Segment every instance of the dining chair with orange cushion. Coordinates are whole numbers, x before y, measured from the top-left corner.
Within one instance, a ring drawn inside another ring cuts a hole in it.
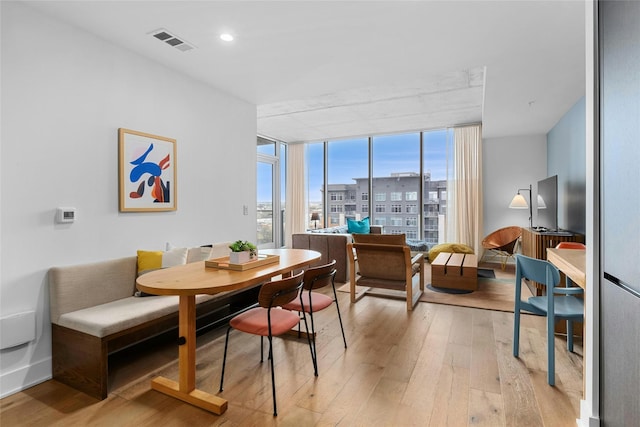
[[[335,303],[337,313],[340,325],[345,349],[347,347],[346,338],[340,312],[334,280],[336,273],[336,259],[328,264],[309,268],[304,273],[304,283],[301,293],[301,299],[296,299],[284,305],[282,308],[299,312],[305,312],[310,315],[311,325],[311,338],[315,375],[318,375],[316,346],[315,343],[315,328],[314,313],[325,309]],[[320,289],[331,285],[332,296],[327,295],[317,291]],[[300,323],[298,323],[298,332],[300,329]]]
[[[223,385],[229,336],[231,329],[259,336],[261,337],[261,363],[263,359],[263,338],[267,336],[269,343],[269,357],[271,365],[272,389],[273,398],[274,416],[277,416],[276,393],[275,384],[274,361],[272,338],[286,333],[298,324],[300,320],[300,316],[292,311],[281,308],[295,299],[301,299],[300,291],[303,285],[303,271],[293,276],[279,280],[268,282],[262,285],[258,297],[258,306],[235,316],[230,320],[226,335],[220,387],[220,392],[223,392]],[[305,325],[308,329],[306,320],[304,304],[301,300],[301,311]],[[313,360],[314,354],[309,337],[308,341],[311,354]],[[316,364],[314,359],[313,364]]]

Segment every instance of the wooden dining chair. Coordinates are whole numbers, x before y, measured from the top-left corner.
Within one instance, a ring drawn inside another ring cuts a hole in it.
[[[555,352],[554,337],[556,320],[563,319],[573,321],[583,321],[584,304],[583,300],[573,295],[580,293],[581,288],[575,288],[557,287],[560,280],[559,270],[550,262],[517,254],[516,261],[514,321],[513,356],[519,357],[519,341],[520,315],[522,310],[547,317],[547,349],[548,371],[548,385],[555,385]],[[546,295],[530,297],[526,302],[521,300],[522,279],[529,279],[546,286]],[[567,339],[572,341],[573,337],[568,334]]]
[[[304,273],[304,283],[301,293],[301,298],[292,301],[284,305],[282,308],[299,312],[305,312],[310,315],[311,325],[311,338],[315,375],[318,376],[317,359],[317,355],[315,341],[316,336],[315,329],[314,313],[323,310],[327,308],[335,303],[337,313],[340,325],[345,349],[347,347],[346,338],[340,312],[334,280],[336,273],[336,259],[330,263],[325,265],[308,268]],[[332,297],[316,291],[330,285],[333,295]],[[300,333],[300,323],[298,323],[298,330]]]
[[[298,324],[300,320],[300,315],[281,307],[295,299],[300,299],[302,317],[308,334],[308,326],[305,313],[305,308],[300,295],[300,291],[303,285],[303,278],[304,272],[300,271],[297,275],[279,280],[268,282],[262,285],[258,297],[258,306],[242,313],[234,317],[230,320],[226,335],[221,377],[220,384],[220,392],[222,392],[230,330],[234,329],[261,337],[261,363],[263,359],[263,338],[267,336],[269,343],[269,354],[272,385],[274,416],[277,416],[273,347],[272,338],[286,333]],[[314,356],[310,338],[307,339],[313,360]]]

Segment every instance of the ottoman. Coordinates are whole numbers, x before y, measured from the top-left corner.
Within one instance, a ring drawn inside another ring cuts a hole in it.
[[[477,274],[477,256],[472,254],[441,252],[431,264],[431,282],[432,286],[443,288],[453,289],[474,291],[478,289]]]

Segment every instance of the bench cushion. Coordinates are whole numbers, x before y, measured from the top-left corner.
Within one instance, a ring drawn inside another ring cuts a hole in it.
[[[63,314],[59,318],[58,325],[72,329],[101,338],[164,316],[178,311],[179,296],[156,296],[144,298],[129,297]],[[196,303],[201,303],[227,292],[214,295],[196,295]]]
[[[137,256],[80,265],[51,268],[49,272],[50,312],[52,323],[59,323],[59,318],[63,314],[99,305],[124,298],[130,297],[134,294],[137,266]]]

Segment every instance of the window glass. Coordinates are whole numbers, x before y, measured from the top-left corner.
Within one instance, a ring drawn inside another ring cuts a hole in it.
[[[275,147],[276,142],[259,136],[257,138],[257,153],[269,155],[274,156],[276,155],[276,145]]]
[[[358,210],[362,203],[356,205],[355,200],[357,193],[362,197],[368,194],[368,138],[363,138],[347,140],[331,141],[327,142],[328,152],[328,164],[327,168],[328,190],[329,194],[335,194],[335,199],[331,198],[331,202],[343,202],[338,209],[338,204],[334,203],[335,208],[329,214],[331,218],[330,223],[335,226],[346,225],[347,218],[358,220],[364,218],[362,210]]]
[[[445,236],[440,236],[440,228],[444,227],[444,215],[446,214],[447,168],[447,142],[448,138],[452,137],[453,130],[441,129],[423,133],[423,152],[424,156],[423,160],[424,170],[424,192],[427,196],[424,201],[423,238],[430,244],[442,243],[440,240]]]
[[[378,218],[376,214],[389,212],[394,213],[403,213],[407,200],[416,202],[420,181],[420,133],[415,133],[407,134],[391,135],[374,137],[372,141],[372,178],[376,204],[373,219]],[[404,233],[404,226],[401,222],[400,228],[384,230],[384,234],[395,230]],[[405,198],[405,202],[401,201],[403,194],[412,194],[414,198]]]
[[[324,143],[308,143],[306,147],[307,181],[307,196],[308,220],[307,229],[318,228],[326,228],[323,209],[324,166]],[[319,220],[310,220],[314,213],[318,214]]]

